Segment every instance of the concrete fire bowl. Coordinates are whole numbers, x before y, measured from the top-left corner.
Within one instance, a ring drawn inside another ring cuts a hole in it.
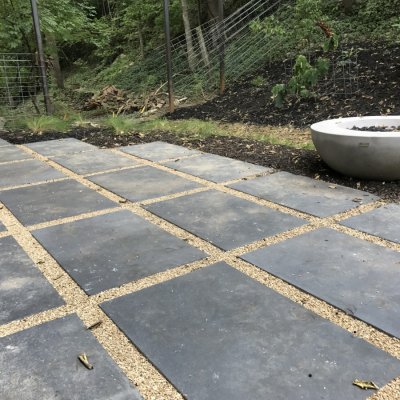
[[[355,127],[385,127],[400,126],[400,116],[373,116],[371,117],[361,117],[327,120],[313,124],[311,128],[313,142],[322,159],[333,169],[345,175],[357,178],[376,180],[400,180],[400,132],[370,131],[360,131],[351,129]]]

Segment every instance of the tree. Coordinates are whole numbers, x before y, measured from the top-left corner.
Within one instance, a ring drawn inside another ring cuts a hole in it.
[[[86,3],[73,0],[43,0],[38,2],[41,26],[45,43],[45,48],[50,60],[49,64],[55,77],[58,86],[63,87],[63,82],[59,58],[59,47],[66,43],[73,44],[90,40],[90,35],[88,35],[88,30],[90,31],[91,22],[90,18],[93,14],[93,7],[88,6]],[[24,52],[33,53],[35,45],[31,15],[30,2],[26,0],[4,0],[3,6],[0,10],[0,19],[4,22],[0,27],[0,50],[3,52]]]
[[[181,0],[182,10],[182,17],[184,25],[186,44],[189,67],[193,72],[195,68],[195,54],[193,48],[192,34],[189,16],[189,9],[187,0]]]

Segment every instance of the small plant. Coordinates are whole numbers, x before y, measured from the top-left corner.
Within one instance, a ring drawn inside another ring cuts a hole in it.
[[[326,39],[322,44],[323,51],[326,53],[327,52],[332,51],[337,49],[339,45],[339,40],[338,36],[334,33],[330,26],[325,22],[321,20],[319,21],[318,21],[316,25],[321,29],[324,34],[326,38]]]
[[[47,115],[43,115],[31,118],[25,120],[25,125],[28,129],[34,133],[41,133],[51,131],[57,131],[64,132],[68,130],[69,126],[68,121],[59,118],[55,116]]]
[[[107,119],[106,119],[105,123],[108,127],[112,128],[115,132],[115,133],[120,135],[125,134],[132,130],[135,126],[135,124],[134,120],[114,113],[113,112],[112,116]]]
[[[318,81],[320,79],[328,73],[330,64],[328,59],[322,57],[318,58],[314,66],[312,66],[304,55],[299,55],[296,60],[293,70],[293,75],[286,84],[283,83],[275,85],[272,89],[272,98],[276,107],[281,108],[283,105],[286,98],[292,96],[299,98],[308,98],[314,95],[312,89]]]
[[[265,85],[266,83],[266,79],[263,77],[259,75],[258,75],[250,81],[250,84],[253,86],[257,87],[261,87]]]

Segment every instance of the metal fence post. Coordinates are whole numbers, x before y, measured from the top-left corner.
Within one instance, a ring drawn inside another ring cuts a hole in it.
[[[169,0],[164,0],[164,27],[165,39],[166,53],[167,75],[168,81],[169,103],[169,112],[174,112],[174,105],[173,84],[172,67],[171,44],[170,31],[169,8]]]
[[[224,34],[225,36],[224,21],[224,0],[218,0],[218,9],[219,31],[219,52],[220,74],[220,83],[219,87],[221,96],[225,90],[225,41]]]
[[[42,37],[40,27],[40,23],[37,6],[36,0],[31,0],[32,16],[38,53],[41,75],[41,79],[44,98],[46,113],[51,115],[52,111],[52,106],[50,100],[46,71],[45,58],[44,54]]]

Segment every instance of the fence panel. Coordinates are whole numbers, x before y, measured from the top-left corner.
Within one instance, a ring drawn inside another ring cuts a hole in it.
[[[12,121],[25,116],[44,113],[45,110],[42,98],[41,72],[35,54],[25,53],[0,53],[0,117],[3,123],[8,121]]]

